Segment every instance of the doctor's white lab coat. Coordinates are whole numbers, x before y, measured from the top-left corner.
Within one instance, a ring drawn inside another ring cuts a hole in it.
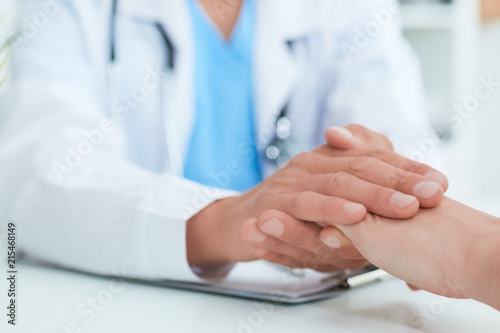
[[[194,112],[193,80],[194,48],[189,13],[185,0],[120,0],[117,27],[117,61],[121,74],[120,95],[110,101],[107,81],[110,41],[110,1],[90,0],[54,1],[45,6],[34,0],[24,9],[19,23],[23,33],[14,45],[12,86],[1,102],[0,155],[0,221],[12,220],[17,223],[21,250],[40,259],[72,268],[103,274],[155,279],[198,280],[186,261],[185,226],[188,219],[214,200],[236,194],[194,183],[164,171],[169,162],[167,157],[158,76],[166,56],[165,46],[153,24],[158,21],[166,28],[175,46],[178,61],[174,71],[177,82],[175,127],[179,138],[180,150],[185,157],[193,124]],[[295,136],[307,151],[323,143],[323,131],[330,126],[359,123],[388,135],[394,142],[397,150],[406,155],[420,148],[415,143],[432,135],[426,121],[419,68],[415,56],[402,37],[398,17],[391,12],[389,2],[374,0],[257,0],[256,44],[254,58],[255,115],[258,147],[262,150],[272,137],[277,116],[287,102]],[[263,162],[262,167],[266,176],[274,170]]]

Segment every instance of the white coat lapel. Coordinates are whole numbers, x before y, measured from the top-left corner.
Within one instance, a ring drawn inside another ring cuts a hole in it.
[[[162,24],[165,28],[174,45],[176,52],[176,64],[175,73],[177,81],[176,117],[177,129],[181,151],[185,153],[188,148],[192,128],[194,120],[194,41],[190,17],[186,0],[146,0],[142,1],[130,0],[123,0],[120,9],[133,15],[139,19],[153,23],[157,22]]]
[[[270,130],[273,130],[277,116],[290,99],[299,81],[301,73],[304,69],[292,53],[289,43],[303,38],[318,28],[318,20],[314,13],[316,1],[312,0],[259,0],[257,6],[257,28],[255,38],[256,45],[254,66],[255,102],[257,133],[260,145],[268,143]]]

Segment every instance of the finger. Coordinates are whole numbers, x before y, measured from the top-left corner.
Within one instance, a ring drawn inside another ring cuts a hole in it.
[[[392,143],[386,135],[376,132],[358,124],[351,124],[344,127],[353,133],[356,140],[356,146],[359,148],[369,145],[373,149],[386,149],[390,151],[394,150]]]
[[[253,255],[261,259],[295,269],[296,268],[308,268],[323,272],[330,272],[339,270],[350,269],[352,270],[359,269],[366,266],[367,262],[363,260],[354,260],[350,261],[339,258],[340,259],[333,259],[328,265],[324,264],[318,264],[318,262],[314,260],[309,261],[307,260],[300,261],[282,254],[270,251],[258,247],[254,247],[251,249]]]
[[[351,241],[338,229],[334,227],[327,227],[320,231],[320,238],[323,243],[329,247],[333,248],[336,254],[343,258],[347,260],[363,260],[364,258],[355,247]]]
[[[429,166],[406,158],[398,154],[383,150],[377,150],[367,153],[367,156],[375,158],[400,169],[404,170],[421,175],[434,182],[440,184],[445,192],[447,191],[449,184],[447,177],[439,171]]]
[[[259,229],[258,220],[254,219],[245,222],[243,228],[243,237],[246,242],[259,248],[282,254],[300,261],[310,259],[316,255],[308,249],[318,248],[322,248],[326,249],[319,240],[319,229],[311,233],[313,227],[319,228],[318,226],[302,222],[302,228],[294,228],[296,233],[294,242],[288,243],[272,236],[279,234],[280,237],[284,232],[284,224],[274,217],[264,222],[264,230],[269,231],[269,235]],[[286,234],[290,234],[290,230],[287,230]],[[311,238],[311,236],[315,238],[315,242]],[[305,237],[301,234],[304,231]]]
[[[352,132],[347,129],[343,127],[331,127],[325,131],[325,138],[327,142],[330,147],[343,150],[352,148],[354,144],[354,136]]]
[[[437,206],[444,197],[444,192],[440,184],[432,182],[420,174],[407,171],[393,166],[375,158],[367,157],[360,157],[356,158],[344,158],[339,161],[338,167],[359,178],[371,183],[394,189],[403,193],[415,196],[419,199],[420,206],[429,208]]]
[[[346,149],[354,149],[358,150],[358,153],[365,151],[377,149],[387,149],[393,152],[393,146],[390,140],[385,135],[378,133],[356,124],[352,124],[344,127],[331,127],[325,131],[325,138],[329,146],[333,148],[345,150]]]
[[[255,218],[254,218],[246,220],[242,225],[241,229],[241,233],[244,240],[251,244],[259,244],[263,243],[267,240],[268,236],[260,231],[257,226],[257,221],[259,221]]]
[[[303,191],[305,192],[285,193],[271,198],[269,204],[277,210],[284,212],[294,217],[299,220],[311,221],[328,224],[352,224],[360,222],[365,218],[367,211],[363,205],[341,198],[328,195],[324,195],[313,191]]]
[[[350,201],[355,201],[365,206],[368,211],[382,216],[397,219],[403,219],[412,217],[419,211],[419,202],[416,197],[402,193],[393,189],[374,184],[360,179],[348,173],[342,172],[338,173],[312,176],[309,183],[313,186],[313,190],[324,195],[335,197],[342,197]]]
[[[269,210],[262,213],[259,218],[255,223],[255,225],[258,231],[268,236],[265,240],[260,242],[266,247],[270,248],[274,247],[274,251],[292,256],[291,253],[280,249],[281,246],[287,245],[304,250],[318,257],[324,257],[333,255],[336,252],[322,243],[319,236],[322,228],[315,223],[301,221],[283,212],[275,210]]]
[[[351,249],[348,248],[350,241],[339,231],[335,236],[345,238],[344,242],[345,246],[341,249],[344,255],[339,255],[336,249],[329,246],[320,240],[320,233],[322,229],[318,225],[297,220],[291,216],[282,212],[274,210],[270,210],[262,213],[258,220],[254,219],[245,222],[243,236],[247,242],[259,248],[278,253],[295,259],[300,261],[309,260],[316,260],[318,265],[328,263],[341,258],[348,260],[365,260],[351,244]],[[338,229],[331,227],[328,229]]]
[[[406,158],[387,149],[378,149],[366,151],[353,151],[353,156],[339,156],[339,151],[326,146],[321,146],[314,150],[318,155],[330,158],[336,158],[334,159],[345,158],[354,156],[361,157],[371,157],[382,161],[399,169],[420,175],[433,182],[440,184],[445,192],[448,188],[449,185],[447,177],[439,171],[429,166]],[[301,162],[309,166],[320,167],[324,167],[323,163],[319,163],[316,158],[303,158]],[[327,165],[333,166],[335,164],[330,161]],[[303,154],[303,157],[307,157],[307,154]],[[316,168],[312,170],[317,170]]]
[[[304,158],[301,162],[305,164],[306,168],[317,174],[324,174],[340,172],[346,172],[368,182],[396,190],[403,193],[417,197],[421,207],[431,208],[436,206],[442,201],[444,194],[441,184],[430,182],[429,179],[419,174],[401,169],[376,158],[363,156],[361,157],[341,157],[333,159],[323,155],[317,154],[315,159],[308,159]]]

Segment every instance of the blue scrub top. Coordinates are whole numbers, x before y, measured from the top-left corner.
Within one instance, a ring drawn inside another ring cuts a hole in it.
[[[255,5],[254,0],[245,0],[242,6],[240,16],[228,42],[210,19],[197,0],[188,0],[193,23],[195,44],[195,99],[196,117],[184,169],[185,178],[210,186],[239,191],[247,191],[262,181],[262,174],[260,169],[255,137],[253,90],[253,60]]]

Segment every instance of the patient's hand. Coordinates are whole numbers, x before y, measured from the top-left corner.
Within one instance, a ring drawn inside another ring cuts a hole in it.
[[[447,297],[464,298],[473,298],[487,303],[500,309],[500,262],[497,258],[497,252],[500,248],[500,223],[499,219],[480,212],[446,197],[438,207],[431,209],[421,209],[417,215],[404,221],[393,220],[370,214],[360,224],[338,227],[352,242],[347,243],[349,249],[353,244],[368,261],[418,288]],[[336,228],[327,227],[319,233],[323,240],[336,236],[338,232]]]
[[[395,220],[370,214],[362,222],[351,225],[340,225],[336,227],[327,227],[321,230],[310,227],[311,231],[302,235],[304,243],[313,244],[320,239],[327,244],[336,244],[331,250],[321,249],[323,255],[314,257],[306,251],[302,253],[291,253],[286,261],[295,266],[298,261],[289,259],[293,257],[311,261],[315,259],[319,268],[328,267],[339,261],[339,256],[349,259],[359,260],[363,258],[380,268],[416,287],[443,296],[457,298],[472,298],[486,303],[500,310],[500,261],[497,256],[500,249],[500,219],[487,215],[450,199],[446,198],[438,207],[430,209],[422,209],[413,217],[407,220]],[[254,225],[262,226],[269,220],[277,218],[292,229],[298,227],[300,223],[304,223],[280,211],[267,211],[257,220],[248,221],[245,226],[249,228]],[[276,263],[283,259],[281,255],[269,252],[265,258]],[[294,237],[291,230],[289,237]]]

